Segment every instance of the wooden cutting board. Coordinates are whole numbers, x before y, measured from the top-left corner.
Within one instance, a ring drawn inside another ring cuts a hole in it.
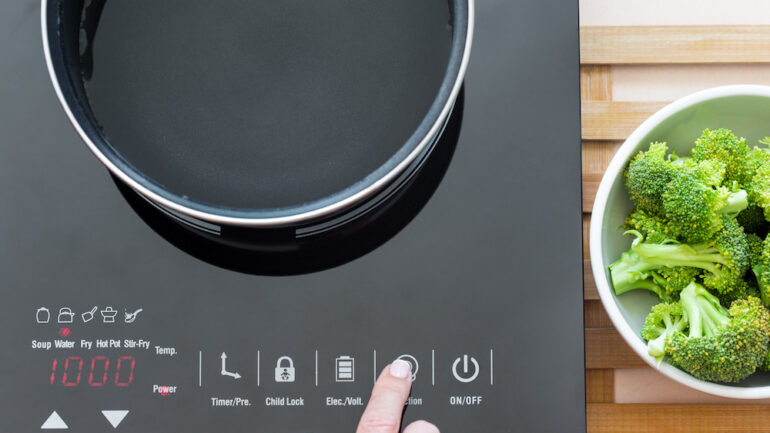
[[[622,82],[613,81],[618,70],[637,67],[657,72],[656,67],[695,68],[701,78],[713,72],[714,79],[721,84],[733,84],[729,74],[725,74],[724,64],[733,64],[759,68],[763,72],[770,63],[770,25],[731,26],[584,26],[580,27],[583,161],[583,180],[584,296],[586,355],[586,391],[588,433],[609,432],[615,433],[636,432],[770,432],[770,404],[734,400],[718,399],[718,403],[701,403],[704,399],[697,393],[687,394],[676,403],[619,403],[615,399],[624,389],[616,389],[616,375],[624,369],[645,369],[649,368],[626,344],[613,327],[599,300],[591,271],[588,241],[588,233],[595,194],[602,176],[614,153],[626,138],[638,125],[671,100],[613,100],[613,89],[623,86]],[[682,386],[665,380],[656,391],[665,400],[667,390]],[[665,75],[651,73],[649,77],[651,87],[659,80],[666,80]]]

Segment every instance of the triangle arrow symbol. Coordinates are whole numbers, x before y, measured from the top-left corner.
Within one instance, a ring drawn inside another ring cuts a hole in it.
[[[58,414],[56,411],[53,411],[46,421],[45,421],[41,427],[41,429],[68,429],[68,426]]]
[[[113,427],[113,428],[117,428],[125,418],[129,412],[128,410],[103,410],[102,412],[105,417]]]

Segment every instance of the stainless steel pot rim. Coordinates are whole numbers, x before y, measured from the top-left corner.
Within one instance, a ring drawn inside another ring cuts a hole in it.
[[[160,205],[176,212],[201,220],[224,225],[264,228],[303,224],[334,215],[365,201],[392,182],[423,153],[426,152],[445,122],[460,91],[469,61],[474,30],[475,0],[455,0],[453,44],[446,74],[439,92],[423,122],[402,148],[385,164],[373,173],[342,191],[313,202],[285,208],[248,210],[223,208],[202,203],[171,193],[144,176],[127,162],[121,163],[106,155],[86,131],[71,107],[71,102],[64,94],[53,61],[49,36],[48,5],[49,0],[41,0],[41,27],[45,58],[50,77],[57,96],[74,128],[92,152],[110,172],[143,196]],[[467,14],[457,13],[463,7],[467,8]],[[392,161],[399,161],[394,166],[388,167]],[[416,141],[416,145],[409,150],[411,144]]]

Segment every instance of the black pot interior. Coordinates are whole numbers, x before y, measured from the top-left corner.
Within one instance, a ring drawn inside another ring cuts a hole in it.
[[[464,1],[428,0],[306,2],[301,0],[275,2],[178,0],[121,2],[52,0],[48,2],[48,31],[52,62],[64,97],[81,128],[102,154],[137,183],[158,195],[196,210],[234,217],[278,217],[318,209],[363,190],[397,165],[423,139],[446,102],[457,76],[464,48],[467,11]]]
[[[461,91],[445,129],[431,156],[414,175],[391,199],[380,203],[359,217],[340,227],[307,237],[297,237],[293,228],[263,230],[222,226],[217,233],[201,230],[187,224],[181,224],[161,209],[142,197],[118,179],[114,180],[120,192],[132,208],[148,226],[173,245],[192,256],[211,264],[227,269],[243,273],[274,276],[303,274],[320,271],[345,264],[378,248],[406,227],[428,202],[440,184],[450,165],[461,131],[464,106],[464,91]]]

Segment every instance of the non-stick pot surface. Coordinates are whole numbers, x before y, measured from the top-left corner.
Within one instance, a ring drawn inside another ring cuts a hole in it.
[[[92,70],[86,74],[85,87],[91,109],[109,143],[126,162],[154,182],[173,193],[193,201],[240,209],[267,209],[299,205],[332,195],[367,177],[394,156],[418,129],[438,94],[447,69],[452,41],[451,11],[447,0],[340,0],[320,2],[289,0],[270,2],[244,0],[135,0],[104,3],[93,41],[81,38],[80,51],[92,55]]]

